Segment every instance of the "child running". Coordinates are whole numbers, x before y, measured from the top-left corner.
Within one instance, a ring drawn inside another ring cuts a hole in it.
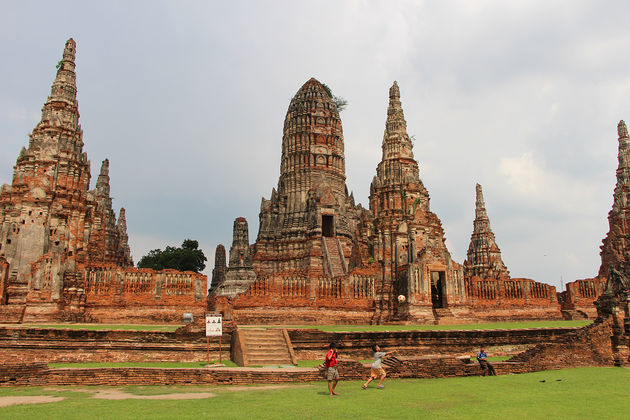
[[[378,378],[380,378],[377,388],[382,390],[384,387],[382,383],[386,375],[386,373],[382,366],[382,359],[394,353],[395,352],[382,352],[379,346],[375,344],[371,347],[374,352],[374,361],[371,367],[371,376],[367,381],[362,387],[364,390],[368,388],[369,383]]]

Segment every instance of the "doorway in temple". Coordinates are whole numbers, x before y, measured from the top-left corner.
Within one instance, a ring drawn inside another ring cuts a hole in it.
[[[333,237],[335,236],[334,231],[334,216],[332,215],[322,215],[322,235],[325,237]]]
[[[445,271],[431,271],[431,296],[433,309],[442,308],[446,306],[444,289],[445,283]]]

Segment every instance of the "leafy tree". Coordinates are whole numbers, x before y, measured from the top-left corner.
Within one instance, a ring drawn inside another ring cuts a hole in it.
[[[156,270],[160,270],[169,268],[184,271],[189,271],[200,272],[205,268],[207,259],[202,250],[198,249],[198,241],[189,239],[185,239],[181,247],[175,247],[167,246],[164,250],[156,249],[150,251],[147,255],[143,256],[137,264],[138,268],[150,268]]]

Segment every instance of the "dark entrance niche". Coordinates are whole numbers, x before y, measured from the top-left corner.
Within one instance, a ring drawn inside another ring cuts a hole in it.
[[[325,237],[334,237],[334,216],[332,215],[322,215],[322,235]]]
[[[434,309],[439,308],[444,308],[446,305],[444,293],[445,275],[445,271],[430,271],[431,279],[431,293],[432,305]]]

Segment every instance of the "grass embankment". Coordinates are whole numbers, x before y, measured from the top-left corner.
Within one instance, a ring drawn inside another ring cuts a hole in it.
[[[120,330],[143,331],[164,331],[169,332],[174,331],[183,325],[161,325],[139,324],[20,324],[21,327],[32,328],[57,329],[88,330],[98,331],[103,330]]]
[[[541,321],[523,321],[468,324],[446,325],[321,325],[261,326],[251,325],[243,326],[243,328],[259,328],[263,327],[297,329],[318,329],[327,332],[350,332],[373,331],[413,331],[417,330],[421,331],[426,330],[477,330],[510,329],[547,328],[570,327],[582,327],[591,324],[592,320],[543,320]]]
[[[269,419],[365,419],[369,418],[390,419],[430,418],[451,419],[612,419],[623,418],[630,410],[630,401],[627,397],[627,391],[630,387],[630,370],[619,368],[581,368],[492,377],[478,377],[400,380],[385,379],[385,389],[379,391],[373,385],[367,390],[361,390],[359,381],[340,382],[337,388],[340,397],[328,398],[326,381],[309,384],[290,384],[271,387],[183,386],[120,387],[120,391],[139,396],[154,396],[160,394],[209,392],[216,396],[203,399],[176,400],[160,399],[132,399],[110,400],[92,398],[97,392],[112,389],[103,387],[66,387],[44,388],[38,387],[0,388],[0,397],[35,396],[43,395],[65,397],[63,401],[40,404],[16,405],[0,408],[0,418],[23,419],[76,419],[99,418],[134,419],[237,419],[246,418]]]
[[[85,362],[81,363],[49,363],[48,366],[52,368],[97,368],[120,367],[137,367],[160,368],[203,368],[207,366],[207,362],[110,362]],[[222,362],[226,367],[236,367],[237,365],[229,359],[223,359]],[[219,360],[209,362],[212,364],[219,363]]]
[[[525,321],[448,325],[290,325],[286,326],[280,325],[245,325],[241,328],[257,328],[266,327],[270,328],[311,329],[317,329],[328,332],[392,331],[439,330],[473,330],[506,329],[543,328],[572,327],[583,327],[593,322],[589,320],[549,320],[547,321]],[[174,331],[182,325],[119,324],[69,324],[22,324],[21,327],[34,328],[87,330],[121,330],[144,331]]]

